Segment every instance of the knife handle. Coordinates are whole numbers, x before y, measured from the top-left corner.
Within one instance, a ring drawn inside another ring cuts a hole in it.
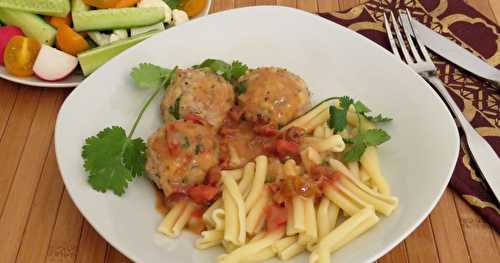
[[[462,127],[466,136],[467,144],[471,154],[481,173],[490,187],[497,199],[500,200],[500,160],[497,154],[485,139],[477,133],[477,132],[467,120],[460,109],[449,94],[440,79],[435,76],[430,76],[424,76],[438,91],[443,97]]]

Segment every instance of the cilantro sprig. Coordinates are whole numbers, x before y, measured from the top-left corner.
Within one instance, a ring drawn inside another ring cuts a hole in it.
[[[377,146],[389,140],[390,136],[388,133],[381,129],[371,129],[365,130],[360,126],[362,125],[361,118],[365,118],[373,123],[382,122],[386,122],[392,120],[391,118],[384,117],[380,114],[374,117],[366,115],[372,111],[364,104],[360,101],[354,101],[352,98],[345,96],[339,98],[339,106],[337,107],[332,105],[329,109],[330,117],[328,120],[328,126],[338,132],[343,131],[347,126],[347,115],[350,105],[354,107],[359,123],[358,132],[356,136],[352,138],[343,138],[344,142],[350,145],[344,155],[344,161],[349,162],[358,161],[361,157],[368,146]]]
[[[123,127],[115,126],[109,127],[104,129],[97,134],[86,139],[82,151],[82,156],[84,160],[84,168],[89,174],[88,181],[92,188],[103,193],[110,189],[115,195],[122,196],[129,183],[136,177],[142,176],[144,173],[146,144],[142,138],[132,138],[136,128],[145,111],[154,99],[162,89],[166,88],[175,74],[176,68],[172,70],[163,68],[152,64],[143,63],[137,67],[132,69],[131,76],[137,87],[147,89],[154,89],[152,94],[145,103],[139,113],[128,135]]]
[[[179,0],[163,0],[172,10],[175,9],[177,9],[179,6],[181,1]]]
[[[229,64],[221,60],[215,59],[207,59],[200,64],[192,67],[196,69],[201,68],[207,68],[219,75],[223,77],[228,81],[232,82],[236,82],[241,76],[245,75],[248,70],[248,66],[236,60]]]

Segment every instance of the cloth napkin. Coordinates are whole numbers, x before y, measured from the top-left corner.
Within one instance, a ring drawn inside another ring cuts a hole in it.
[[[500,69],[500,28],[494,23],[461,0],[372,0],[344,12],[324,13],[319,14],[323,17],[359,33],[386,48],[390,50],[388,39],[383,24],[383,13],[389,10],[394,11],[407,8],[416,19],[470,51],[490,64]],[[432,55],[439,72],[439,76],[444,83],[452,97],[462,110],[466,117],[476,129],[492,146],[498,155],[500,151],[500,97],[497,91],[487,83],[475,77],[436,55]],[[458,160],[449,186],[457,192],[461,197],[500,234],[500,211],[498,202],[479,174],[467,151],[463,134],[461,134],[461,148]]]

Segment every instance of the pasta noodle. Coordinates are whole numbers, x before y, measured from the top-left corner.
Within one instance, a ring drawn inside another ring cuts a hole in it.
[[[215,225],[215,230],[224,230],[225,226],[225,211],[223,208],[219,208],[215,210],[214,211],[212,214],[212,220],[214,221]]]
[[[206,249],[219,245],[222,241],[224,237],[224,232],[220,230],[207,230],[209,231],[205,231],[201,232],[201,238],[197,239],[195,243],[195,247],[199,249]]]
[[[303,201],[305,214],[304,219],[305,217],[305,227],[304,238],[303,242],[300,243],[304,244],[311,243],[315,243],[318,239],[317,225],[315,208],[314,205],[314,201],[312,197],[308,198],[304,198]]]
[[[346,213],[351,216],[359,212],[360,208],[360,207],[356,206],[352,201],[345,197],[334,188],[334,186],[330,185],[324,188],[324,193],[329,200],[338,206]]]
[[[328,111],[330,104],[329,102],[323,102],[315,108],[298,118],[293,121],[280,130],[284,131],[292,127],[298,127],[303,128],[305,124],[315,117],[317,115],[321,113],[321,112]]]
[[[296,242],[297,242],[298,238],[295,234],[294,236],[289,236],[281,239],[276,242],[272,245],[272,248],[275,253],[278,253],[284,250],[291,245]]]
[[[232,242],[237,245],[244,245],[246,238],[246,220],[245,215],[246,211],[244,202],[235,180],[231,175],[225,174],[222,178],[224,186],[223,191],[223,195],[224,205],[226,216],[224,239]]]
[[[240,166],[242,162],[239,156],[237,151],[236,150],[233,146],[230,145],[228,146],[229,152],[230,157],[229,162],[232,167],[236,167]]]
[[[293,203],[289,205],[289,209],[287,209],[287,219],[286,230],[286,234],[287,236],[291,236],[300,232],[299,230],[295,228],[294,217]]]
[[[368,146],[362,156],[360,161],[364,168],[365,168],[373,183],[382,194],[386,195],[390,195],[390,188],[386,180],[381,174],[379,164],[377,151],[374,146]]]
[[[359,179],[360,178],[359,171],[359,163],[357,162],[350,162],[346,164],[352,176]]]
[[[305,214],[304,201],[303,197],[299,196],[294,196],[292,200],[293,214],[293,220],[294,226],[293,224],[294,229],[295,229],[300,232],[304,232],[306,230],[305,225]]]
[[[318,207],[317,212],[318,236],[319,241],[330,232],[335,226],[337,219],[339,211],[339,207],[332,203],[327,197],[322,197],[322,198]]]
[[[271,245],[278,240],[282,238],[285,233],[284,227],[282,227],[269,233],[267,233],[265,237],[256,241],[245,245],[240,247],[228,254],[222,255],[218,257],[217,262],[222,263],[241,262],[247,257],[254,254],[258,253]]]
[[[253,206],[256,201],[264,188],[265,179],[267,172],[268,161],[266,156],[261,155],[256,158],[256,164],[255,173],[252,184],[251,189],[245,201],[245,205],[248,213]]]
[[[221,177],[228,176],[229,176],[233,177],[235,181],[239,181],[241,178],[243,174],[243,173],[242,169],[235,169],[233,170],[225,170],[221,171]]]
[[[243,172],[243,176],[238,186],[239,190],[242,194],[242,195],[245,199],[248,196],[255,172],[255,163],[253,162],[248,162],[244,167]]]
[[[278,257],[282,260],[287,260],[301,253],[305,250],[305,245],[298,243],[300,242],[295,242],[283,250],[279,252],[278,253]]]
[[[210,227],[215,227],[215,223],[213,219],[212,218],[213,211],[219,208],[222,208],[223,206],[222,199],[218,199],[203,213],[202,218],[205,224]]]
[[[340,135],[333,135],[329,137],[328,138],[314,141],[311,145],[311,147],[312,147],[319,152],[329,151],[334,152],[340,152],[344,151],[345,147],[345,143]]]
[[[327,121],[330,116],[329,111],[330,110],[326,109],[324,110],[314,117],[302,127],[306,132],[310,132],[311,131],[323,123]]]
[[[264,216],[264,210],[266,206],[267,206],[271,199],[270,196],[269,191],[265,190],[264,190],[257,200],[255,204],[250,210],[246,219],[247,226],[246,229],[247,233],[251,234],[255,234],[260,220],[265,217]]]
[[[259,262],[267,260],[275,256],[275,252],[272,249],[270,245],[269,247],[265,248],[257,253],[253,255],[250,257],[248,257],[241,262],[249,263],[258,262]]]
[[[195,209],[194,203],[187,201],[182,201],[175,204],[173,208],[169,211],[162,222],[158,228],[158,231],[170,237],[174,238],[178,236],[183,228],[187,223],[192,213]]]
[[[370,223],[374,221],[376,222],[378,219],[374,212],[373,208],[366,208],[355,214],[340,225],[323,238],[318,245],[315,250],[311,253],[309,263],[325,263],[330,262],[329,257],[330,253],[336,249],[340,248],[344,244],[358,235],[362,233],[361,231],[355,231],[359,226],[363,226],[363,223],[368,221],[370,224],[364,225],[363,232],[367,230],[370,227],[374,225]]]

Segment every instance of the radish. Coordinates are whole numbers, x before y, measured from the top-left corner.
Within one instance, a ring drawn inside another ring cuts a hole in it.
[[[24,36],[24,35],[21,29],[17,27],[13,26],[3,26],[1,27],[0,28],[0,65],[4,65],[3,54],[4,54],[4,50],[7,44],[12,37],[17,36]]]
[[[33,69],[35,76],[43,80],[48,81],[57,81],[65,78],[72,73],[78,64],[78,59],[75,57],[56,49],[46,45],[42,45],[34,64]]]

